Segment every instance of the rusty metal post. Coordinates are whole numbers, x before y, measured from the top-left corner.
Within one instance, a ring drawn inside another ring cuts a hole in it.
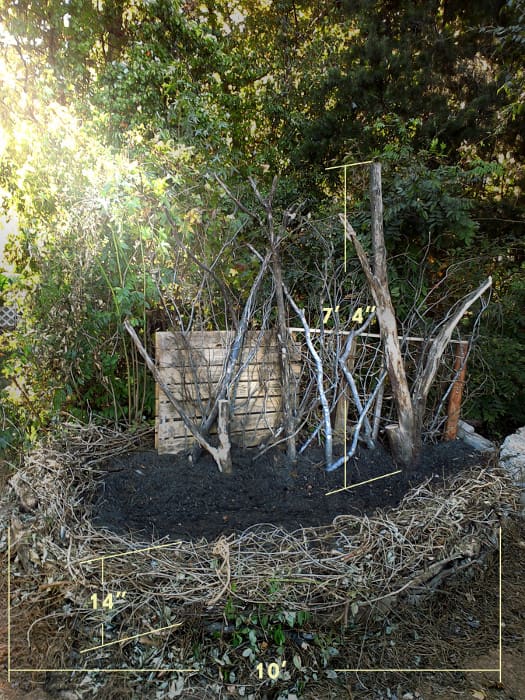
[[[466,372],[466,360],[469,343],[465,340],[456,345],[454,372],[457,376],[452,388],[449,399],[447,420],[444,438],[447,442],[456,439],[460,414],[462,398]]]

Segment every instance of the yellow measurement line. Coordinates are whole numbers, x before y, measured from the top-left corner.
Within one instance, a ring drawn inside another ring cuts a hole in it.
[[[173,668],[102,668],[22,668],[12,669],[13,673],[43,672],[64,673],[80,672],[85,673],[135,673],[142,672],[165,673],[169,672],[178,673],[199,672],[199,669],[191,668],[178,669]]]
[[[128,641],[169,629],[179,627],[184,623],[180,622],[171,625],[151,630],[147,630],[138,634],[105,643],[85,649],[80,651],[81,654],[89,652],[94,650],[99,649]]]
[[[7,633],[8,677],[8,683],[10,682],[11,670],[11,596],[10,581],[11,577],[10,562],[10,551],[11,547],[10,532],[10,526],[8,523],[7,530],[7,540],[8,544],[7,551]]]
[[[310,328],[310,334],[318,334],[322,332],[326,335],[338,334],[343,336],[347,336],[356,331],[349,331],[330,329],[318,329]],[[398,336],[399,340],[419,342],[425,342],[427,339],[420,337],[402,336]],[[359,337],[368,338],[375,338],[380,339],[381,335],[378,333],[370,333],[366,332],[360,334]],[[295,333],[304,333],[304,329],[301,327],[290,327],[288,331]],[[464,341],[451,339],[448,344],[460,344],[466,341]]]
[[[354,167],[362,165],[370,164],[374,162],[373,160],[368,160],[366,161],[356,162],[352,163],[344,164],[336,166],[331,166],[324,169],[327,170],[332,170],[344,168],[345,170],[350,167]]]
[[[326,496],[334,494],[340,492],[344,490],[349,490],[378,480],[383,479],[396,474],[401,473],[402,470],[397,470],[371,479],[346,487],[346,486],[342,488],[325,493]]]
[[[502,643],[502,627],[503,629],[502,620],[502,529],[500,525],[499,532],[499,683],[502,684],[502,656],[503,652]]]
[[[101,581],[102,599],[104,599],[105,592],[104,569],[104,559],[101,559],[100,564],[101,562]],[[103,647],[104,645],[104,624],[102,621],[101,626],[101,641]]]
[[[345,454],[344,461],[344,489],[348,488],[347,487],[347,407],[346,398],[345,396],[343,403],[344,432],[344,456]],[[346,393],[346,387],[345,390]]]
[[[346,673],[386,673],[390,672],[395,673],[465,673],[469,672],[476,673],[499,673],[499,683],[502,684],[502,654],[503,650],[502,645],[502,545],[502,529],[500,525],[499,532],[499,570],[498,574],[499,580],[499,658],[499,663],[498,668],[469,668],[465,669],[443,668],[373,668],[369,669],[357,668],[348,668],[334,669],[335,672]]]
[[[139,549],[126,551],[124,552],[109,555],[105,555],[101,557],[92,558],[79,561],[80,564],[90,563],[98,561],[103,560],[136,554],[152,551],[165,548],[172,547],[178,544],[181,544],[181,541],[176,541],[165,544]]]
[[[375,673],[387,673],[391,672],[396,673],[459,673],[473,672],[482,673],[493,673],[498,671],[498,669],[474,668],[459,669],[455,668],[374,668],[370,669],[356,668],[345,668],[339,669],[335,668],[335,672]]]

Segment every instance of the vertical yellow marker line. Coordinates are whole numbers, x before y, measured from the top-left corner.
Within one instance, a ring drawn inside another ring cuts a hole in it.
[[[346,397],[345,397],[343,406],[344,426],[344,489],[347,485],[347,414]],[[344,175],[344,225],[346,228],[347,216],[347,167],[343,167]],[[343,234],[344,242],[344,271],[346,274],[347,268],[347,238],[344,230]]]
[[[105,596],[105,592],[104,569],[104,558],[102,558],[101,561],[101,576],[102,596],[102,600],[104,600]],[[104,622],[102,619],[101,628],[101,644],[104,645]]]
[[[502,652],[503,654],[502,645],[502,529],[500,524],[499,533],[499,683],[502,684]]]
[[[346,229],[347,213],[347,168],[369,164],[370,164],[374,161],[371,160],[352,163],[346,163],[342,165],[328,167],[326,170],[330,170],[343,169],[344,199],[343,207],[344,209],[344,225]],[[344,432],[344,488],[347,488],[347,458],[346,454],[347,436],[347,423],[345,419]],[[344,271],[346,274],[347,268],[347,240],[345,230],[343,230],[344,242]],[[344,415],[346,418],[346,399],[344,399]]]
[[[344,215],[345,225],[346,227],[347,215],[347,166],[344,166],[343,170],[344,172]],[[344,271],[346,274],[347,268],[347,239],[345,234],[344,236]]]
[[[7,652],[8,660],[7,658],[8,670],[8,684],[11,680],[11,634],[10,625],[11,621],[10,610],[10,600],[11,596],[10,583],[11,576],[10,575],[10,549],[11,545],[10,538],[10,526],[8,525],[7,539],[8,543],[7,550]]]

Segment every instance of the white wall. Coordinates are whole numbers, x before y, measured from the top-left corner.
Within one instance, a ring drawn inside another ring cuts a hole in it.
[[[4,270],[11,271],[12,268],[7,262],[4,258],[4,247],[8,237],[12,234],[16,232],[16,222],[13,217],[10,221],[6,221],[5,217],[0,217],[0,271]]]

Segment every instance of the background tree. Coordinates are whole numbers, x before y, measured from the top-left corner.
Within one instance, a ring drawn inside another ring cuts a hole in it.
[[[514,360],[523,350],[523,326],[517,310],[523,295],[523,72],[521,61],[524,20],[523,0],[485,0],[481,3],[447,2],[416,3],[411,0],[336,2],[229,0],[187,2],[114,0],[97,4],[78,2],[0,2],[2,34],[2,180],[5,208],[15,205],[25,224],[14,256],[23,279],[52,271],[58,280],[62,263],[71,277],[76,249],[72,211],[93,215],[82,196],[86,188],[102,200],[109,185],[109,201],[122,218],[120,228],[97,213],[92,219],[115,254],[140,261],[142,232],[156,227],[170,238],[158,206],[164,186],[173,216],[187,227],[185,241],[208,255],[231,234],[232,219],[221,220],[220,195],[213,192],[213,176],[218,173],[243,201],[249,202],[248,176],[254,177],[268,191],[273,173],[281,174],[274,204],[278,212],[299,201],[306,220],[322,222],[322,237],[313,226],[293,226],[280,248],[284,277],[290,289],[299,275],[308,282],[303,294],[317,300],[320,286],[316,266],[328,243],[334,260],[342,259],[343,236],[335,215],[342,210],[341,181],[326,165],[380,157],[384,165],[385,236],[390,253],[391,291],[400,321],[407,324],[411,304],[404,302],[417,292],[420,299],[448,270],[462,269],[463,289],[457,282],[456,299],[490,274],[493,279],[493,307],[480,334],[485,359],[471,366],[472,399],[466,408],[495,434],[507,431],[525,419],[518,395],[524,388]],[[225,260],[222,274],[233,291],[247,289],[257,270],[244,241],[262,242],[261,232],[240,214],[238,244]],[[367,231],[369,204],[361,173],[350,170],[347,209],[359,235]],[[114,258],[111,285],[127,289],[136,302],[143,293],[140,273],[125,266],[122,280]],[[488,404],[483,399],[485,381],[505,385],[507,397]],[[97,184],[90,183],[81,158],[95,171],[98,160],[116,164],[112,175],[97,170]],[[70,118],[82,125],[81,145],[74,139]],[[427,252],[421,278],[422,250]],[[63,248],[58,241],[68,228]]]

